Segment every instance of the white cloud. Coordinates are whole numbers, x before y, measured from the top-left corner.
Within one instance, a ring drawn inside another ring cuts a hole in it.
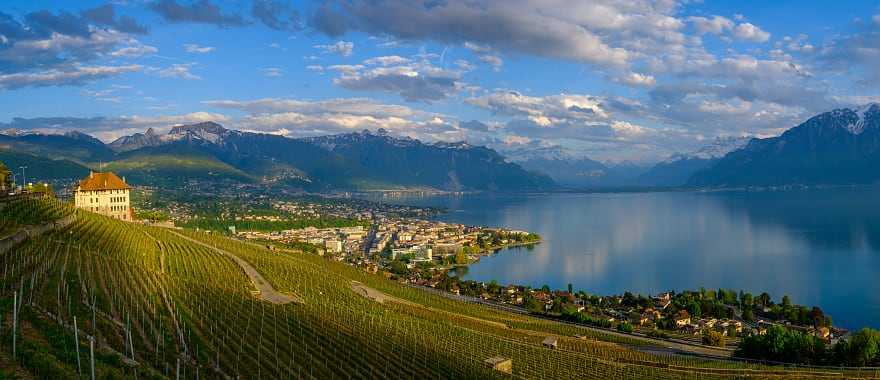
[[[214,47],[207,46],[203,46],[196,44],[184,44],[184,48],[186,52],[191,53],[203,54],[208,53],[215,51]]]
[[[315,45],[315,48],[321,49],[324,53],[329,54],[338,54],[344,57],[348,57],[353,53],[354,43],[346,41],[337,41],[336,43],[328,45]]]
[[[443,115],[416,110],[405,106],[379,103],[370,99],[352,98],[330,99],[315,101],[279,98],[266,98],[251,101],[215,100],[203,102],[208,106],[220,108],[240,110],[249,113],[245,117],[232,123],[253,130],[280,133],[291,137],[312,136],[382,128],[396,134],[431,140],[452,140],[464,138],[463,133],[454,121]]]
[[[703,34],[709,33],[711,34],[720,35],[734,28],[734,22],[724,17],[715,15],[711,18],[696,16],[688,17],[687,20],[691,22],[698,33]]]
[[[125,47],[117,50],[109,54],[114,57],[137,57],[147,55],[154,54],[158,52],[157,48],[153,46],[138,44],[139,45]]]
[[[284,71],[280,68],[274,67],[267,67],[269,68],[264,68],[260,70],[262,71],[264,76],[271,77],[280,77],[284,75]]]
[[[653,87],[656,83],[656,79],[652,76],[647,74],[643,74],[634,72],[630,72],[616,79],[619,82],[629,86],[640,87]]]
[[[394,93],[409,101],[431,102],[447,98],[464,89],[465,85],[461,80],[463,70],[455,70],[445,69],[432,65],[427,60],[416,61],[406,58],[395,56],[385,56],[365,60],[362,64],[352,65],[332,65],[325,68],[339,73],[338,77],[334,79],[332,83],[351,90],[368,91],[378,91]]]
[[[483,55],[478,57],[479,60],[490,65],[494,71],[500,71],[501,67],[503,66],[504,62],[501,58],[496,55]]]
[[[0,89],[13,89],[25,87],[59,86],[66,85],[79,85],[91,81],[99,79],[142,70],[142,66],[138,65],[127,65],[123,66],[77,66],[64,70],[56,69],[52,69],[44,71],[21,73],[5,74],[0,74]]]
[[[395,55],[390,56],[382,56],[370,58],[364,61],[364,64],[369,65],[379,65],[383,66],[398,65],[408,63],[412,61],[410,59]]]
[[[184,64],[174,64],[164,69],[158,70],[158,75],[163,78],[176,78],[188,80],[199,80],[202,78],[190,72],[190,71],[195,64],[193,63],[188,63]]]
[[[736,26],[733,31],[733,35],[740,40],[744,40],[754,42],[766,42],[770,37],[770,33],[766,32],[762,30],[758,27],[750,23],[741,23]]]

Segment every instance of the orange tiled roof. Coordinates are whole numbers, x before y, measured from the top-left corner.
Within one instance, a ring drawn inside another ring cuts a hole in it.
[[[130,189],[130,188],[124,181],[114,174],[110,172],[102,173],[92,172],[89,176],[79,182],[79,191],[119,190]]]

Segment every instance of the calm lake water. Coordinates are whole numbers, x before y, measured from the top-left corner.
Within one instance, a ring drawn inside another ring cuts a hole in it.
[[[861,188],[762,192],[699,192],[516,195],[485,194],[456,196],[381,198],[388,203],[446,207],[449,211],[436,219],[467,224],[506,227],[538,232],[545,241],[532,248],[514,248],[502,251],[471,266],[463,277],[470,279],[537,286],[545,284],[561,290],[569,284],[593,294],[622,294],[625,290],[648,295],[667,290],[697,289],[701,287],[741,289],[757,294],[765,290],[778,302],[786,293],[798,304],[819,306],[833,317],[835,324],[849,328],[867,326],[880,327],[880,188]]]

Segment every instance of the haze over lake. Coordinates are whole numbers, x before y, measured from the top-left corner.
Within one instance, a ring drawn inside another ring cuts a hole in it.
[[[880,196],[876,187],[815,190],[744,192],[696,192],[520,195],[484,194],[457,196],[382,198],[391,203],[446,207],[449,211],[436,219],[466,224],[511,227],[540,233],[545,241],[535,247],[507,249],[470,266],[464,278],[536,286],[546,285],[563,290],[568,284],[594,294],[619,294],[625,291],[646,294],[669,290],[696,289],[700,287],[742,289],[757,294],[766,290],[777,302],[787,293],[794,303],[819,306],[834,318],[835,325],[851,328],[866,326],[880,327]]]

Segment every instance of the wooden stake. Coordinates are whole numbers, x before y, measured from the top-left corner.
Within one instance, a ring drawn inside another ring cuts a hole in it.
[[[81,368],[80,353],[79,349],[78,332],[77,321],[75,315],[73,318],[74,325],[75,339],[76,357],[77,359],[78,377],[81,376]]]
[[[91,376],[91,380],[95,380],[95,369],[94,348],[94,338],[95,337],[91,336],[89,338],[90,350]]]

